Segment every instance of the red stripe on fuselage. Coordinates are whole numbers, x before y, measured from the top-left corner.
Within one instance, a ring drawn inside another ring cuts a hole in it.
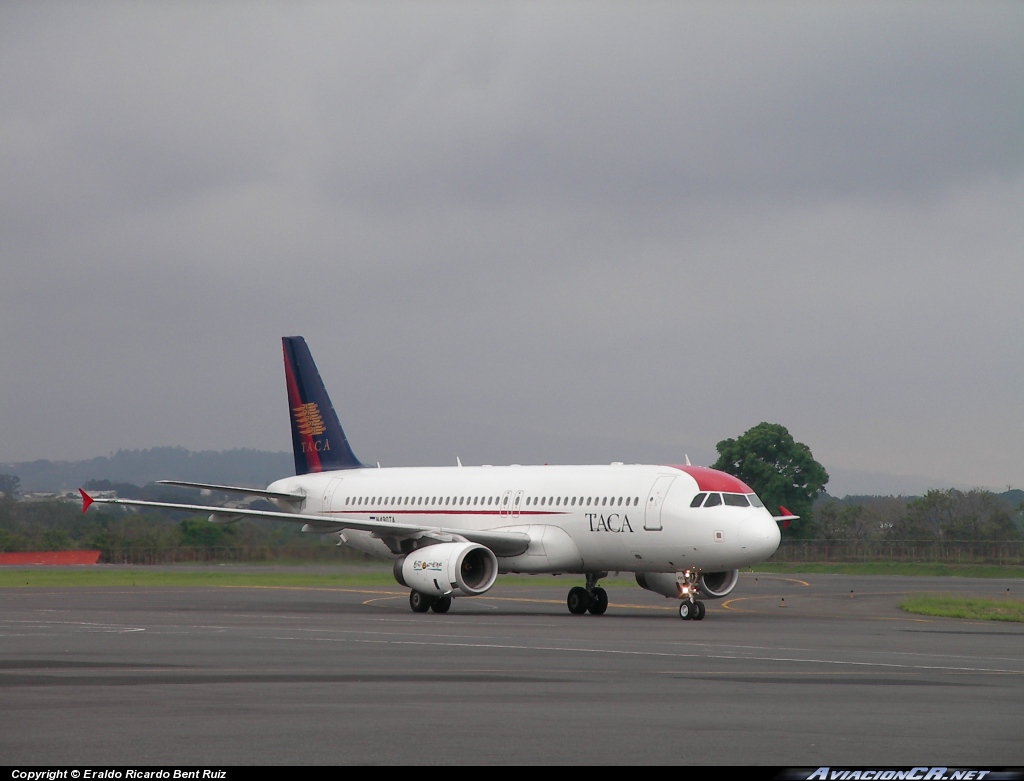
[[[740,479],[721,471],[705,467],[686,465],[666,465],[680,470],[688,474],[696,480],[699,491],[710,491],[748,494],[755,492]]]
[[[332,510],[322,511],[328,514],[350,515],[361,514],[378,514],[395,515],[399,514],[422,515],[472,515],[508,517],[514,512],[518,515],[530,515],[537,516],[570,514],[565,511],[527,511],[521,510],[515,511],[511,510],[503,511],[443,510],[393,510],[385,508],[376,510]]]
[[[289,359],[287,348],[283,346],[287,388],[289,403],[289,412],[293,430],[297,430],[294,415],[294,410],[303,404]],[[312,435],[303,435],[300,431],[299,435],[306,446],[304,455],[310,473],[318,473],[322,471],[320,459],[315,447]]]

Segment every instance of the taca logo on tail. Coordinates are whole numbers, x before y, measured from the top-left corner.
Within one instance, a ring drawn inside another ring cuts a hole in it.
[[[282,338],[288,400],[291,411],[291,424],[295,471],[297,475],[365,467],[352,451],[304,338],[300,336]]]

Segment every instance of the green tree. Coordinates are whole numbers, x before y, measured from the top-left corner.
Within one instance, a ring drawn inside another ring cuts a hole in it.
[[[229,546],[233,544],[235,536],[235,528],[228,526],[210,523],[206,518],[198,517],[186,519],[180,523],[180,544],[185,546],[202,547],[214,547]]]
[[[813,531],[812,507],[815,500],[823,491],[829,477],[823,466],[814,459],[809,446],[796,442],[784,426],[762,422],[736,439],[726,439],[716,445],[720,457],[712,467],[738,477],[753,489],[769,509],[776,513],[779,506],[783,506],[801,518],[790,527],[789,534],[795,536],[809,536]]]
[[[925,495],[910,502],[904,523],[895,529],[893,536],[897,539],[914,539],[959,540],[970,541],[1019,539],[1020,535],[1014,523],[1008,507],[991,492],[984,489],[975,489],[965,492],[954,489],[940,490],[934,489],[928,491]]]

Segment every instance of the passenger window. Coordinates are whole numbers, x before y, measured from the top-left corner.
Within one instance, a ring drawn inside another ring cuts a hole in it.
[[[712,493],[708,495],[708,498],[704,506],[709,507],[720,505],[722,504],[722,495],[718,493]]]
[[[707,495],[706,493],[698,493],[692,501],[690,506],[694,508],[698,507],[702,504],[704,500]]]

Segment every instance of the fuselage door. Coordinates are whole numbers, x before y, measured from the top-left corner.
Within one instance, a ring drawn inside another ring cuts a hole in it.
[[[501,504],[499,510],[499,516],[504,517],[511,514],[511,507],[510,503],[511,497],[511,491],[506,491],[501,498]]]
[[[664,475],[657,478],[654,483],[649,494],[645,508],[645,515],[644,530],[662,530],[662,511],[664,500],[672,483],[677,477],[673,475]]]
[[[324,490],[322,501],[322,512],[330,511],[334,495],[338,487],[342,484],[343,480],[342,478],[337,478],[329,481]]]
[[[512,506],[512,517],[519,517],[520,505],[524,492],[521,490],[516,492],[514,498]]]

